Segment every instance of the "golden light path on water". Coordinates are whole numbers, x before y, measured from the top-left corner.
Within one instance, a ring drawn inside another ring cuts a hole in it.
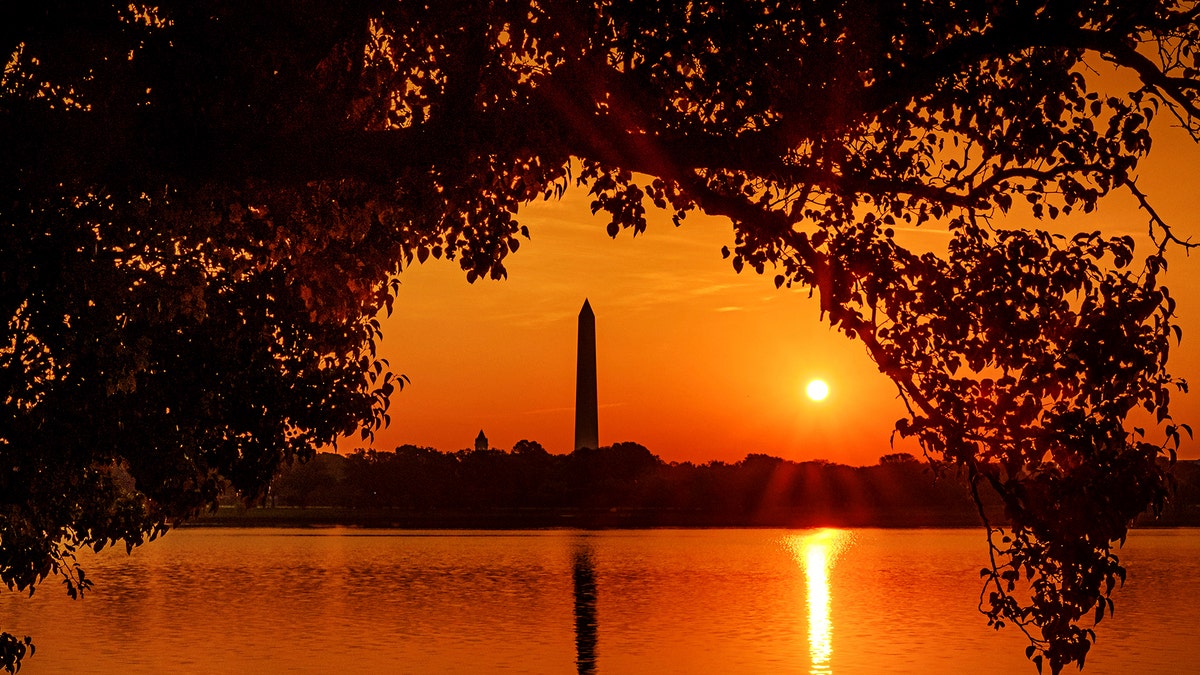
[[[833,529],[823,529],[809,534],[788,535],[785,542],[804,572],[807,592],[809,650],[812,675],[828,675],[832,672],[831,665],[833,641],[833,625],[830,611],[831,597],[830,572],[839,555],[852,539],[848,531]]]

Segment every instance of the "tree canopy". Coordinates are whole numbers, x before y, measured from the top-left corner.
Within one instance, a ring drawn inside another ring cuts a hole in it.
[[[529,233],[517,219],[521,204],[584,185],[613,233],[645,230],[648,207],[665,210],[678,222],[695,210],[726,217],[734,224],[730,262],[819,295],[823,320],[861,342],[910,407],[896,431],[918,439],[929,458],[997,491],[1006,505],[1006,524],[987,524],[990,555],[981,607],[995,626],[1019,625],[1039,667],[1083,663],[1094,634],[1085,623],[1111,612],[1110,591],[1126,575],[1113,551],[1137,513],[1162,506],[1169,480],[1157,459],[1172,455],[1186,426],[1170,421],[1170,393],[1183,385],[1166,370],[1175,305],[1160,280],[1174,235],[1136,184],[1138,162],[1150,151],[1152,118],[1167,114],[1200,139],[1200,6],[1169,0],[694,2],[499,0],[440,3],[389,1],[82,3],[9,3],[0,13],[5,63],[0,87],[0,315],[6,320],[0,345],[0,580],[22,591],[57,573],[73,594],[90,583],[70,560],[75,546],[136,545],[212,503],[223,480],[254,497],[280,465],[351,432],[379,429],[398,381],[375,355],[379,312],[390,307],[402,266],[431,257],[457,259],[468,279],[505,277],[504,260]],[[1043,220],[1094,210],[1114,191],[1128,191],[1144,206],[1154,245],[1138,253],[1131,238],[1004,227],[1018,211]],[[952,238],[946,251],[914,251],[895,235],[899,225],[947,228]],[[5,633],[3,666],[19,664],[25,643]],[[1141,408],[1161,429],[1133,429],[1128,415]],[[1125,75],[1104,83],[1098,65]]]

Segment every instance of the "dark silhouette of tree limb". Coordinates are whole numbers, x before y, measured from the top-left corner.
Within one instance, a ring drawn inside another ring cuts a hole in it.
[[[401,267],[433,257],[458,260],[468,279],[506,277],[505,259],[529,233],[518,219],[522,203],[561,196],[572,183],[588,189],[611,234],[645,230],[650,207],[681,221],[694,209],[728,217],[735,227],[730,262],[819,295],[822,319],[861,342],[910,407],[896,432],[917,438],[930,458],[996,490],[1006,506],[1007,528],[987,527],[993,555],[983,610],[996,626],[1015,622],[1032,637],[1030,657],[1057,670],[1084,661],[1094,634],[1079,622],[1111,611],[1109,592],[1125,573],[1112,553],[1135,514],[1162,507],[1169,481],[1160,463],[1191,429],[1170,419],[1170,391],[1184,386],[1166,369],[1176,304],[1160,281],[1168,246],[1185,246],[1136,184],[1138,165],[1152,147],[1151,121],[1164,110],[1200,139],[1200,12],[1176,0],[958,3],[814,2],[647,3],[326,1],[295,3],[213,1],[157,4],[9,3],[0,19],[6,63],[0,81],[0,313],[6,319],[0,337],[0,579],[21,591],[57,574],[77,593],[90,583],[70,562],[75,546],[138,545],[213,503],[224,480],[253,499],[281,466],[360,428],[368,436],[386,422],[389,397],[402,383],[376,355],[377,312],[390,310]],[[1005,215],[1023,210],[1042,220],[1094,210],[1119,189],[1131,192],[1148,215],[1154,250],[1137,255],[1132,239],[1004,229]],[[951,232],[947,251],[920,253],[907,249],[897,228],[934,224]],[[1109,94],[1091,65],[1103,61],[1133,76],[1134,90]],[[1129,415],[1140,408],[1157,424],[1150,431],[1132,428]]]

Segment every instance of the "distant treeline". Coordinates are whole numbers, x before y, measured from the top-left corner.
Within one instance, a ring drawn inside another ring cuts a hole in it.
[[[795,462],[755,453],[736,463],[714,461],[703,464],[665,462],[638,443],[623,443],[556,456],[534,441],[519,441],[510,452],[495,449],[442,452],[432,448],[403,445],[392,452],[358,451],[346,456],[322,452],[308,462],[288,467],[273,483],[270,500],[275,507],[321,507],[409,514],[398,521],[408,525],[439,524],[439,514],[508,514],[498,524],[557,524],[556,518],[582,518],[571,523],[594,525],[852,525],[865,526],[978,525],[980,518],[963,481],[952,472],[936,475],[927,463],[905,453],[884,455],[876,466],[854,467],[822,461]],[[1200,501],[1200,467],[1194,462],[1180,462],[1175,473],[1180,487],[1166,522],[1198,522],[1195,505]],[[1002,510],[995,499],[986,504],[989,513],[999,518]],[[456,516],[446,521],[470,526],[476,519]]]

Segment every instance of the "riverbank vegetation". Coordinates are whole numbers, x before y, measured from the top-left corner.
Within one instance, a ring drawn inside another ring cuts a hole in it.
[[[467,281],[507,278],[507,260],[531,234],[519,216],[525,203],[583,189],[612,236],[646,231],[651,209],[677,224],[699,211],[730,221],[730,267],[817,297],[822,321],[861,345],[907,406],[896,431],[966,480],[977,502],[992,490],[1003,502],[1009,525],[985,524],[991,547],[984,611],[990,624],[1023,630],[1037,668],[1083,665],[1098,621],[1113,610],[1111,591],[1127,574],[1113,552],[1139,514],[1165,508],[1170,463],[1192,430],[1172,418],[1171,394],[1187,389],[1167,365],[1181,332],[1165,277],[1168,255],[1188,246],[1140,179],[1139,167],[1167,122],[1200,141],[1200,9],[1184,0],[1084,0],[1060,2],[879,2],[750,0],[694,3],[497,1],[444,3],[389,1],[82,3],[8,2],[0,12],[0,224],[0,582],[22,593],[55,576],[74,597],[91,586],[72,555],[80,547],[138,546],[213,505],[224,482],[252,500],[294,459],[351,434],[369,438],[389,421],[390,397],[406,381],[379,357],[380,314],[392,310],[402,268],[431,259],[455,260]],[[1116,193],[1143,209],[1135,221],[1056,221],[1098,211]],[[30,642],[0,632],[0,669],[16,670]],[[911,229],[924,226],[947,243],[933,252],[913,243]],[[117,485],[123,471],[136,480],[133,491]]]
[[[535,442],[519,441],[510,453],[497,449],[466,449],[451,453],[407,444],[392,451],[358,450],[347,455],[320,453],[309,462],[288,467],[272,483],[269,496],[255,509],[227,497],[224,508],[200,518],[199,524],[255,526],[269,525],[446,528],[734,526],[976,527],[981,520],[965,480],[948,468],[937,473],[926,463],[906,453],[884,455],[875,466],[854,467],[822,460],[798,462],[752,453],[739,462],[666,462],[638,443],[627,443],[554,455]],[[1147,513],[1141,525],[1200,525],[1200,463],[1182,461],[1175,466],[1176,494],[1169,508],[1157,519]],[[1004,521],[1003,504],[996,495],[985,493],[985,507],[995,521]]]

